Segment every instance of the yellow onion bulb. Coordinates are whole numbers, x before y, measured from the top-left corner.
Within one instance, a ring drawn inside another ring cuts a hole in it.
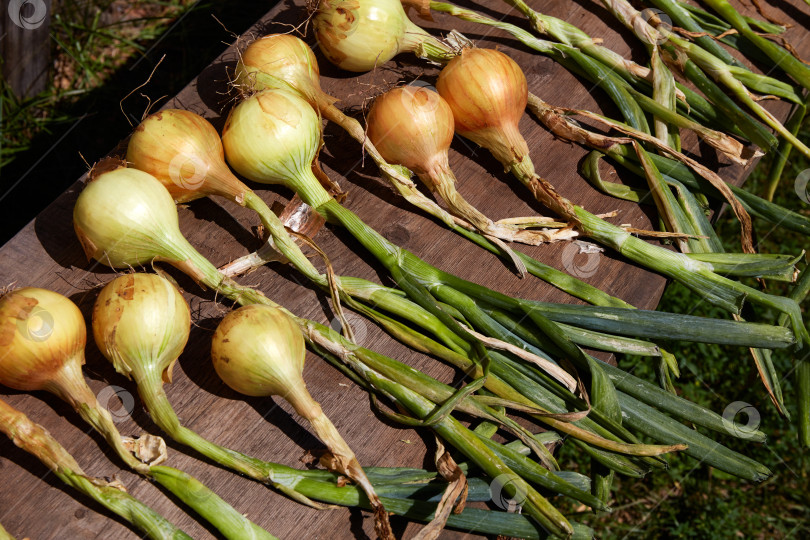
[[[456,132],[488,149],[506,166],[528,154],[528,148],[518,129],[518,124],[527,104],[528,90],[525,76],[517,63],[505,54],[495,49],[467,49],[449,62],[441,71],[436,84],[438,92],[448,103],[453,113]]]
[[[271,34],[251,42],[241,54],[235,70],[236,84],[248,94],[267,89],[281,89],[294,90],[316,108],[323,103],[332,103],[336,100],[324,93],[320,86],[320,73],[316,57],[311,48],[302,40],[290,34]]]
[[[391,90],[378,97],[374,102],[367,117],[367,135],[386,161],[402,165],[421,175],[447,164],[447,155],[454,133],[454,122],[452,110],[439,94],[423,86],[409,85]]]
[[[357,72],[365,72],[383,64],[399,53],[413,50],[428,36],[424,31],[409,20],[399,0],[320,0],[313,21],[314,31],[320,49],[330,62],[342,69]]]
[[[298,411],[301,404],[311,401],[302,377],[306,350],[304,338],[299,328],[289,316],[277,308],[266,305],[254,304],[242,307],[226,315],[217,328],[213,337],[211,353],[214,367],[221,379],[231,388],[239,393],[251,396],[268,396],[277,395],[287,399]]]
[[[232,174],[225,163],[222,145],[216,129],[205,119],[189,110],[168,109],[149,116],[137,127],[128,144],[127,161],[135,168],[151,174],[163,184],[176,202],[185,202],[210,195],[220,195],[241,203],[248,188]]]
[[[81,377],[81,367],[84,362],[84,349],[86,342],[86,329],[82,313],[73,302],[61,294],[40,288],[27,287],[13,291],[0,298],[0,383],[12,388],[23,391],[45,390],[56,392]]]
[[[145,380],[171,382],[172,368],[188,342],[190,327],[190,310],[185,300],[174,284],[159,275],[143,273],[133,273],[120,276],[109,283],[101,290],[93,309],[92,326],[95,341],[102,354],[114,365],[117,371],[129,377],[133,374],[138,382]]]
[[[161,182],[146,172],[129,168],[119,168],[101,174],[87,184],[79,196],[74,207],[73,218],[74,228],[87,256],[115,268],[124,268],[157,260],[185,260],[193,250],[179,231],[177,210],[171,196]]]
[[[281,90],[265,90],[250,97],[238,104],[230,113],[223,130],[222,139],[227,161],[239,174],[251,180],[263,183],[294,185],[303,178],[312,179],[311,167],[319,149],[321,122],[319,117],[310,105],[302,98],[290,92]]]

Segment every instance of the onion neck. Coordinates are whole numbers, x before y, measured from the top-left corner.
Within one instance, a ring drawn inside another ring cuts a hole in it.
[[[423,29],[411,22],[406,15],[406,26],[402,41],[400,45],[399,52],[411,52],[415,54],[419,57],[440,64],[445,64],[458,54],[449,47],[428,33]]]
[[[280,252],[301,272],[309,279],[323,287],[327,285],[326,275],[320,274],[311,262],[303,253],[298,245],[294,242],[278,217],[255,192],[249,190],[245,193],[244,206],[253,210],[257,213],[265,229],[271,236],[267,243],[272,243],[274,248]]]
[[[503,165],[505,170],[509,171],[517,164],[529,159],[529,151],[527,143],[520,133],[517,125],[507,124],[505,125],[482,128],[474,131],[462,131],[462,135],[490,151],[495,158]]]
[[[326,444],[331,454],[328,464],[328,468],[332,469],[346,476],[356,483],[366,493],[375,515],[375,530],[381,539],[395,539],[391,529],[387,514],[374,488],[357,459],[354,453],[342,437],[334,425],[318,406],[318,413],[308,419],[319,438]]]
[[[419,177],[431,191],[438,193],[439,197],[447,204],[452,214],[466,220],[478,230],[484,232],[491,230],[494,226],[492,221],[465,200],[456,190],[456,179],[449,166],[446,153],[438,158],[426,172],[417,174]]]
[[[261,482],[274,485],[274,473],[296,473],[293,469],[262,461],[218,445],[202,437],[195,432],[183,426],[173,409],[164,391],[161,374],[154,371],[135,377],[139,395],[154,422],[173,439],[196,450],[201,454],[222,465]]]
[[[233,175],[224,162],[217,162],[211,168],[205,179],[205,186],[207,191],[213,194],[222,196],[242,206],[246,206],[244,200],[247,194],[252,191],[246,185]]]
[[[70,404],[79,415],[108,441],[115,451],[130,468],[142,474],[148,474],[149,466],[138,461],[125,446],[121,435],[115,425],[109,412],[98,403],[96,397],[85,382],[81,368],[84,360],[84,353],[80,352],[76,357],[65,363],[63,367],[48,383],[45,388]]]
[[[298,194],[304,202],[313,208],[316,209],[333,199],[332,195],[324,188],[313,172],[312,167],[308,167],[293,176],[286,178],[283,183]]]
[[[397,246],[389,241],[372,228],[363,222],[357,215],[340,205],[321,185],[312,173],[308,169],[301,176],[308,179],[304,182],[290,182],[286,185],[296,191],[303,201],[324,217],[328,222],[341,224],[377,258],[385,265],[397,264],[397,260],[402,254],[402,250]]]

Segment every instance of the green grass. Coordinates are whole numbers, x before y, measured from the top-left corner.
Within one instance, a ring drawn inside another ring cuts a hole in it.
[[[147,50],[148,44],[163,32],[173,20],[184,15],[195,3],[191,0],[178,0],[170,2],[133,2],[124,4],[113,0],[90,2],[78,0],[65,0],[56,4],[51,18],[49,32],[52,45],[53,70],[50,74],[48,87],[37,95],[26,99],[18,98],[5,81],[0,81],[0,105],[2,109],[3,129],[0,144],[0,168],[10,165],[18,155],[29,150],[34,136],[53,135],[56,129],[76,119],[75,115],[65,112],[84,95],[105,83],[115,71],[133,56],[142,55]]]

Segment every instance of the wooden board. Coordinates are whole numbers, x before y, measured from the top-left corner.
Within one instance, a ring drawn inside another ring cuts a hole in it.
[[[211,334],[228,307],[174,271],[195,314],[191,337],[167,393],[185,425],[211,440],[260,458],[297,466],[300,455],[321,445],[281,400],[243,398],[225,387],[213,372],[209,359]],[[378,177],[375,168],[362,162],[357,144],[333,126],[326,126],[323,162],[326,172],[350,191],[346,205],[388,238],[443,269],[511,295],[560,302],[575,300],[534,278],[517,279],[496,257],[466,242],[407,206]],[[0,522],[15,536],[35,539],[133,538],[135,533],[85,497],[78,497],[33,459],[0,437]],[[81,188],[80,180],[0,249],[0,285],[47,287],[70,297],[88,318],[99,287],[114,277],[114,271],[85,260],[71,225],[72,207]],[[311,390],[365,465],[432,467],[433,438],[429,431],[416,431],[391,424],[372,411],[365,393],[311,353],[304,373]],[[265,487],[218,468],[170,441],[170,464],[197,476],[252,520],[282,538],[362,538],[374,536],[370,516],[357,510],[314,511],[303,507]],[[89,431],[76,414],[50,394],[26,395],[0,387],[0,396],[46,427],[92,476],[118,476],[131,492],[198,539],[214,535],[156,487],[122,468],[99,436]],[[602,196],[581,179],[577,171],[585,150],[555,139],[527,114],[519,125],[529,142],[538,172],[553,182],[561,193],[595,213],[619,211],[615,222],[650,229],[653,210]],[[422,23],[428,29],[458,29],[484,47],[501,47],[525,69],[531,90],[553,104],[615,113],[604,96],[548,59],[523,51],[502,33],[437,15],[434,23]],[[450,158],[464,197],[492,218],[530,215],[542,211],[487,153],[457,137]],[[259,221],[246,210],[224,201],[198,201],[180,209],[181,230],[212,263],[220,265],[257,247],[257,239],[250,231]],[[341,106],[357,113],[366,98],[418,75],[433,83],[437,70],[409,57],[398,58],[373,73],[357,76],[339,72],[320,57],[324,90],[340,98]],[[273,264],[241,279],[298,314],[328,324],[332,318],[327,299],[288,268]],[[587,281],[641,308],[656,308],[666,280],[605,252]],[[168,105],[198,111],[220,128],[227,110],[226,81],[235,64],[236,50],[232,46]],[[534,1],[536,8],[574,23],[619,52],[643,60],[643,51],[628,45],[636,42],[596,2]],[[365,262],[360,246],[342,231],[327,227],[316,237],[320,247],[330,255],[337,272],[390,283],[378,265]],[[458,380],[458,374],[435,360],[408,350],[359,317],[351,317],[361,343],[406,362],[444,381]],[[94,393],[108,395],[117,390],[126,402],[134,393],[134,385],[114,372],[91,341],[87,346],[85,374]],[[245,37],[287,30],[304,19],[302,1],[286,2],[274,7]],[[139,405],[128,415],[114,397],[107,404],[120,413],[119,429],[126,435],[158,431]],[[805,5],[774,14],[798,25],[788,33],[800,51],[810,52],[810,41],[804,39],[808,10]],[[527,253],[557,268],[575,271],[562,244],[524,249]],[[729,180],[740,184],[748,171],[719,162],[692,141],[692,149]],[[288,191],[255,186],[268,202],[289,198]],[[395,532],[408,538],[419,528],[395,517]],[[493,1],[484,11],[503,18],[506,5]],[[788,107],[771,103],[774,112],[784,119]],[[517,13],[509,12],[504,20],[523,25]],[[468,537],[463,531],[445,534],[448,539]]]
[[[5,3],[0,17],[0,57],[3,61],[2,69],[3,77],[18,98],[29,98],[44,90],[47,86],[50,61],[50,45],[49,26],[51,14],[51,0],[25,1],[13,0]]]

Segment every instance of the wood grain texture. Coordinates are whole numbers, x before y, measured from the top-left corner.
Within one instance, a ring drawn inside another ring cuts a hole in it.
[[[2,58],[2,75],[18,98],[32,97],[46,88],[48,80],[48,72],[50,65],[50,44],[49,27],[52,0],[34,0],[28,1],[10,0],[3,3],[0,13],[0,58]]]
[[[304,452],[321,446],[287,404],[275,399],[245,399],[224,386],[210,367],[210,340],[216,325],[229,308],[172,269],[192,308],[194,324],[188,346],[179,361],[168,395],[185,425],[215,442],[261,458],[295,466]],[[323,159],[325,171],[350,191],[346,205],[388,238],[443,269],[511,295],[560,302],[575,300],[532,277],[520,280],[494,256],[465,241],[407,206],[380,180],[373,165],[363,163],[357,144],[334,126],[326,126]],[[136,533],[88,500],[66,489],[42,466],[3,438],[0,444],[0,522],[15,536],[35,539],[134,538]],[[0,250],[0,284],[49,288],[71,297],[88,319],[98,289],[115,275],[110,269],[86,261],[71,227],[72,208],[82,184],[81,179]],[[318,357],[309,354],[304,374],[311,391],[365,465],[431,467],[434,444],[431,433],[393,426],[371,410],[366,394]],[[261,485],[214,466],[190,451],[169,441],[170,463],[204,481],[240,511],[281,538],[373,538],[370,516],[357,510],[310,511]],[[131,492],[197,539],[216,536],[154,485],[124,470],[98,435],[89,432],[78,416],[55,398],[47,394],[25,395],[0,387],[0,396],[46,427],[73,455],[90,475],[119,477]],[[651,228],[652,209],[601,196],[577,174],[585,150],[555,139],[527,114],[519,125],[530,144],[538,172],[555,184],[561,193],[595,213],[619,211],[615,223],[628,223],[637,228]],[[510,54],[526,71],[531,91],[557,105],[615,113],[605,96],[548,59],[523,50],[504,34],[437,14],[434,22],[418,22],[435,32],[456,28],[483,47],[498,47]],[[454,142],[450,160],[465,198],[493,219],[534,214],[544,210],[528,200],[528,192],[506,175],[487,153],[458,138]],[[259,221],[246,210],[223,200],[204,200],[179,209],[181,229],[193,245],[219,266],[259,246],[251,230]],[[398,58],[372,73],[359,76],[338,72],[320,56],[324,90],[341,99],[340,105],[358,115],[367,98],[418,75],[431,84],[438,71],[408,57]],[[298,314],[328,324],[333,317],[323,294],[312,289],[290,268],[272,264],[241,279]],[[607,253],[600,256],[598,271],[585,280],[641,308],[656,308],[666,280]],[[643,61],[643,50],[629,45],[636,42],[593,0],[534,1],[534,8],[570,21],[619,52]],[[227,80],[238,56],[233,45],[168,105],[198,111],[220,128],[228,109]],[[390,283],[378,265],[365,262],[362,248],[345,233],[327,225],[315,239],[330,256],[337,272]],[[362,344],[409,363],[446,382],[460,379],[453,369],[395,343],[375,326],[352,317]],[[113,385],[134,396],[134,385],[114,372],[91,341],[87,347],[86,379],[95,393]],[[277,4],[244,38],[288,30],[304,20],[301,0]],[[810,52],[807,36],[808,7],[780,4],[786,11],[772,7],[779,17],[798,23],[787,34],[799,51]],[[158,431],[138,404],[129,416],[124,410],[118,425],[124,435]],[[728,179],[740,184],[748,171],[721,162],[691,139],[690,149]],[[564,270],[563,244],[524,249],[528,254]],[[500,2],[488,2],[485,7],[459,2],[520,25],[523,21]],[[289,198],[287,190],[253,186],[268,203]],[[419,527],[394,517],[393,522],[398,537],[410,537]],[[787,106],[771,103],[774,113],[785,118]],[[463,531],[445,533],[446,539],[471,537]],[[112,398],[108,406],[118,411],[121,405]]]

